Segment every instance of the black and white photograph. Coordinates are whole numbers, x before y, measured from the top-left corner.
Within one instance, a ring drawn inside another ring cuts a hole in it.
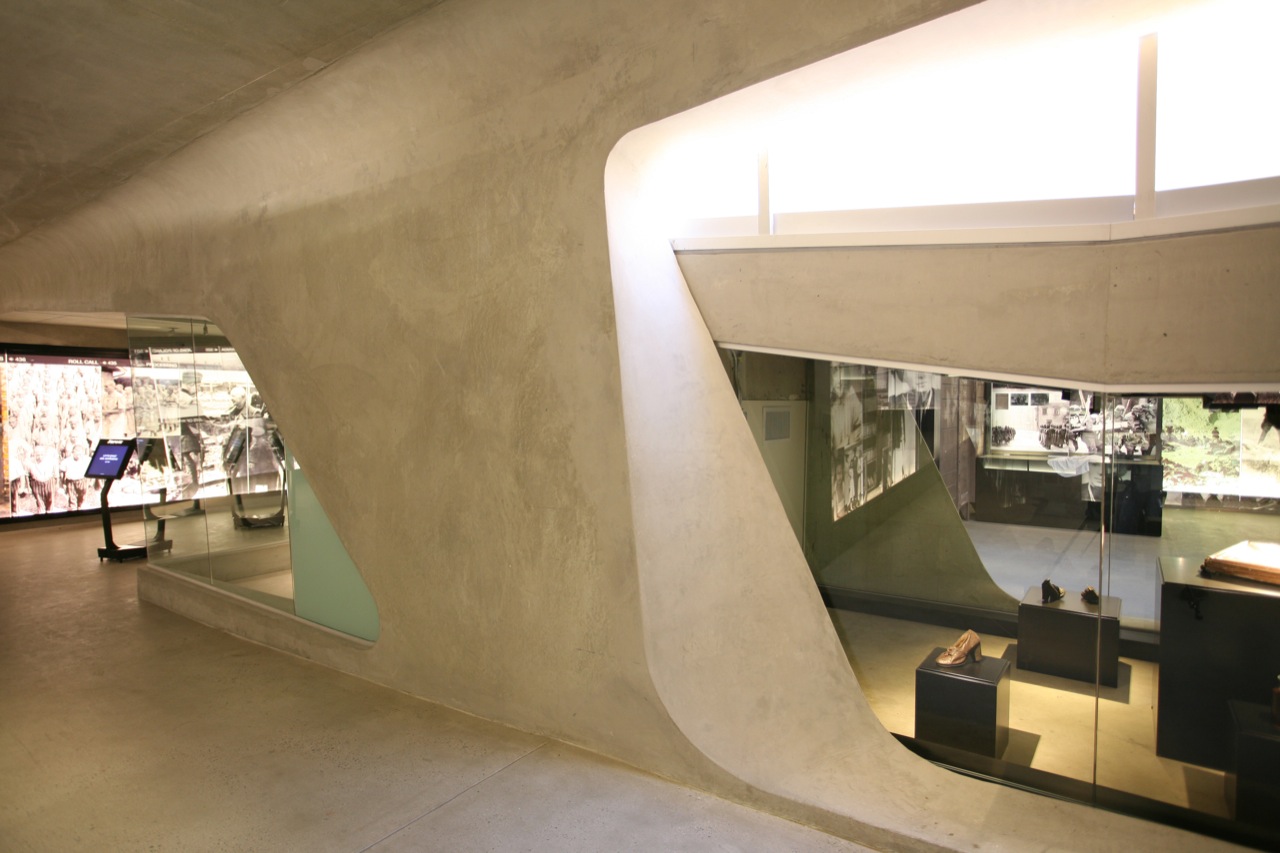
[[[145,477],[149,493],[165,489],[169,500],[279,491],[282,487],[284,450],[273,419],[234,350],[223,345],[194,349],[190,347],[156,348],[135,351],[139,436],[158,440],[164,451],[150,455]]]
[[[5,352],[0,369],[3,430],[4,503],[0,510],[0,517],[38,516],[99,508],[101,483],[84,476],[89,454],[99,438],[132,438],[132,378],[127,357],[115,358],[18,352]],[[134,467],[112,493],[114,505],[135,505],[143,500]]]
[[[892,420],[892,442],[889,452],[888,485],[893,486],[917,471],[917,431],[914,420],[904,411],[895,411],[887,413]]]
[[[894,368],[880,368],[887,397],[887,408],[896,410],[919,411],[935,408],[939,394],[941,376],[935,373]]]
[[[832,504],[833,520],[839,520],[863,502],[862,475],[863,462],[862,457],[868,403],[875,401],[872,377],[861,366],[834,364],[831,369],[831,422]]]

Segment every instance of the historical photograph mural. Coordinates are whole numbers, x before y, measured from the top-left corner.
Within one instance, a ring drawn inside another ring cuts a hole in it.
[[[917,417],[923,412],[932,412],[938,393],[940,377],[934,374],[838,363],[831,366],[831,410],[832,506],[833,520],[838,520],[916,472],[919,466]]]
[[[1254,400],[1236,406],[1231,400],[1207,401],[1203,397],[1166,398],[1162,400],[1163,487],[1175,502],[1184,494],[1194,494],[1204,499],[1225,497],[1274,499],[1280,497],[1280,429],[1280,394],[1276,401]]]
[[[166,501],[202,499],[222,495],[280,491],[283,487],[284,449],[274,423],[233,348],[228,346],[135,348],[134,353],[138,435],[142,444],[143,480],[149,494],[163,493]]]
[[[128,358],[122,357],[18,352],[4,352],[0,364],[0,421],[3,425],[3,439],[0,443],[4,473],[3,502],[0,506],[0,517],[12,518],[98,509],[101,483],[84,475],[90,454],[99,438],[130,438],[134,435],[132,378]],[[142,499],[135,465],[112,492],[113,505],[138,504]]]

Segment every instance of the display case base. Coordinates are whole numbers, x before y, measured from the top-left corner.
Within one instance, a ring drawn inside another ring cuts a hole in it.
[[[1280,830],[1280,728],[1272,723],[1270,706],[1233,700],[1229,704],[1233,725],[1234,767],[1225,777],[1227,800],[1235,819],[1257,825]]]
[[[137,559],[145,559],[148,554],[148,545],[143,544],[139,545],[111,546],[98,548],[99,560],[109,560],[120,562]]]
[[[1017,664],[1020,669],[1115,687],[1118,683],[1118,675],[1121,599],[1103,595],[1096,606],[1080,600],[1078,593],[1070,593],[1056,602],[1042,603],[1041,588],[1037,586],[1030,589],[1019,604]]]
[[[915,738],[998,758],[1002,756],[1008,744],[1009,732],[1009,661],[986,656],[981,662],[970,661],[958,667],[941,667],[935,660],[945,649],[934,648],[916,670],[915,713]]]

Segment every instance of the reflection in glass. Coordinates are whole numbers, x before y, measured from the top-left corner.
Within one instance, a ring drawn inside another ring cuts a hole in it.
[[[135,405],[142,479],[148,499],[146,517],[151,563],[180,571],[282,610],[293,612],[293,586],[285,508],[287,497],[283,442],[249,375],[232,346],[216,327],[203,320],[131,317],[128,322],[131,354],[136,380]]]

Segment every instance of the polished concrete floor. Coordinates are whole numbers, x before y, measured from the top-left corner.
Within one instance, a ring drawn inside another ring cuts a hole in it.
[[[866,848],[669,783],[597,755],[450,711],[222,634],[136,599],[134,564],[100,563],[95,556],[102,529],[91,525],[0,531],[0,851],[309,851],[858,851]],[[143,536],[124,524],[119,541]]]

